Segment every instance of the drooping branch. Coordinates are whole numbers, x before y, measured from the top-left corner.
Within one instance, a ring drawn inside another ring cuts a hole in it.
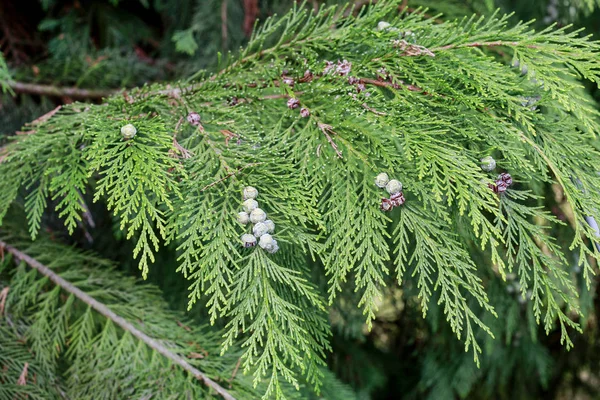
[[[159,353],[181,367],[227,400],[236,400],[231,394],[217,383],[211,379],[205,374],[190,364],[183,358],[171,351],[158,341],[139,330],[129,322],[115,313],[106,306],[75,286],[35,259],[28,255],[0,240],[0,248],[27,264],[49,279],[64,290],[72,294],[81,301],[85,303],[102,315],[110,320],[135,337],[143,342],[155,351]]]

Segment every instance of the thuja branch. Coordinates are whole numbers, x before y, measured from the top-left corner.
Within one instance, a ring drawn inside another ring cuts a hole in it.
[[[181,367],[227,400],[235,400],[235,398],[226,390],[202,372],[187,362],[185,359],[171,351],[158,341],[139,330],[128,321],[116,314],[105,305],[98,301],[69,282],[35,259],[28,255],[0,240],[0,248],[11,254],[19,260],[23,261],[60,287],[91,307],[96,311],[113,322],[132,335],[143,342],[155,351],[159,353]]]

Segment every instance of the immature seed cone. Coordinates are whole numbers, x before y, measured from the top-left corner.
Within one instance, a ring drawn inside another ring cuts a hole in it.
[[[480,164],[481,169],[487,172],[489,172],[495,169],[496,167],[496,162],[493,157],[489,156],[486,156],[480,160],[481,162],[481,166]]]
[[[255,224],[256,224],[260,222],[264,222],[266,219],[266,214],[263,210],[259,208],[256,208],[250,212],[250,221]]]
[[[252,199],[246,199],[242,204],[243,207],[245,212],[250,213],[255,209],[258,208],[258,203],[256,200]]]
[[[273,254],[277,252],[279,249],[279,248],[278,244],[276,240],[274,240],[275,242],[273,246],[271,248],[267,249],[266,249],[269,253]]]
[[[501,181],[505,183],[508,186],[512,185],[513,181],[511,175],[508,173],[502,173],[498,176],[497,181]]]
[[[194,112],[190,112],[187,117],[187,120],[191,125],[196,126],[200,125],[201,119],[200,115],[198,113]]]
[[[275,225],[273,221],[271,220],[265,220],[264,223],[267,227],[268,229],[268,233],[273,233],[275,229]]]
[[[275,253],[278,249],[278,245],[276,240],[269,234],[265,234],[260,237],[259,243],[258,243],[261,248],[269,252],[270,253]]]
[[[386,184],[385,188],[387,192],[391,195],[397,194],[397,193],[401,192],[403,187],[401,182],[397,180],[393,179]]]
[[[400,192],[395,194],[390,197],[390,200],[393,206],[393,207],[397,207],[403,205],[405,201],[405,199],[402,192]]]
[[[243,247],[247,248],[249,247],[253,247],[257,244],[257,240],[255,236],[251,234],[243,234],[241,237],[241,242],[242,240]]]
[[[385,21],[380,21],[377,26],[377,30],[379,31],[383,31],[391,27],[391,24]]]
[[[351,71],[352,63],[344,59],[343,61],[338,61],[336,68],[336,71],[339,75],[344,76],[348,75]]]
[[[390,199],[384,198],[382,198],[381,202],[380,209],[385,212],[389,211],[393,209],[393,205]]]
[[[385,188],[389,181],[390,181],[387,173],[383,172],[379,174],[378,174],[375,179],[375,184],[380,188]]]
[[[249,214],[246,212],[239,212],[237,216],[237,220],[242,224],[244,224],[244,225],[248,223],[250,219],[249,218]]]
[[[253,233],[255,237],[261,237],[266,234],[268,233],[268,226],[263,222],[259,222],[255,224],[253,228]]]
[[[258,195],[258,190],[255,188],[251,186],[246,186],[243,190],[243,198],[244,200],[251,199],[256,199]]]
[[[127,124],[121,128],[121,133],[124,139],[129,140],[133,138],[136,134],[137,133],[137,129],[131,124]]]
[[[495,185],[490,185],[490,186],[494,192],[495,193],[499,194],[504,192],[507,190],[508,186],[506,183],[500,180],[498,180]]]

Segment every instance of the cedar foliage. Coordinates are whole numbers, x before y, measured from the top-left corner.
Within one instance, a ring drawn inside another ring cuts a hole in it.
[[[200,369],[224,383],[241,362],[230,391],[241,398],[310,396],[308,389],[336,394],[331,388],[341,385],[324,369],[338,315],[372,328],[393,288],[402,287],[406,305],[430,320],[445,319],[448,326],[434,327],[455,336],[474,362],[466,362],[453,341],[446,344],[456,355],[450,366],[432,352],[422,360],[423,376],[442,376],[435,384],[424,382],[432,394],[449,390],[466,395],[471,389],[465,376],[476,376],[478,366],[492,374],[496,364],[482,355],[494,340],[512,341],[516,331],[525,343],[538,347],[534,325],[539,323],[547,334],[558,328],[561,343],[569,350],[585,316],[586,292],[592,288],[600,238],[589,222],[599,209],[596,138],[599,127],[597,106],[582,85],[599,84],[599,43],[568,27],[534,30],[530,23],[510,23],[510,16],[473,17],[441,22],[423,11],[398,10],[401,3],[390,0],[358,9],[323,7],[316,12],[298,4],[284,16],[268,19],[254,30],[248,44],[237,54],[223,54],[214,73],[202,70],[180,81],[125,90],[97,104],[73,103],[25,127],[23,133],[8,140],[0,167],[0,215],[9,219],[19,214],[9,208],[16,202],[23,205],[31,243],[16,235],[17,227],[4,228],[6,242],[43,261],[127,319],[143,321],[144,330],[190,356],[195,343],[220,357],[192,358]],[[160,377],[163,398],[187,391],[195,398],[209,393],[185,375],[165,373],[172,365],[97,315],[23,265],[14,268],[8,259],[2,264],[10,276],[7,307],[13,322],[0,328],[26,340],[29,351],[11,350],[12,377],[26,360],[40,370],[39,390],[79,397],[144,397]],[[176,269],[188,282],[188,310],[204,306],[208,322],[220,328],[175,329],[172,322],[180,317],[169,311],[155,291],[125,278],[94,255],[65,249],[40,236],[47,213],[62,221],[69,235],[82,235],[93,202],[102,204],[115,220],[115,229],[132,242],[131,254],[145,279],[159,264],[157,257],[167,250],[176,256]],[[241,208],[241,189],[249,184],[259,189],[258,202],[274,222],[281,250],[272,256],[260,248],[242,249],[239,236],[249,230],[235,220]],[[406,203],[387,214],[378,209],[382,194],[373,181],[381,170],[402,181]],[[173,35],[178,50],[195,53],[194,37],[202,33],[196,16],[190,28]],[[502,195],[489,189],[499,171],[508,171],[516,182]],[[568,223],[552,213],[552,191],[563,197]],[[491,153],[498,162],[497,174],[481,171],[478,160]],[[526,366],[543,374],[547,356],[542,348]],[[119,129],[129,122],[138,129],[135,138],[124,141]],[[122,375],[98,376],[93,364],[122,371]],[[305,118],[286,104],[294,98],[311,113]],[[10,90],[8,70],[2,60],[0,74],[4,90]],[[198,127],[185,119],[193,111],[201,115]],[[517,322],[522,311],[530,325],[524,329]],[[343,61],[351,64],[349,75],[337,67]],[[518,292],[509,302],[506,297],[508,286]],[[506,365],[519,365],[512,352]],[[392,24],[378,30],[380,20]],[[582,275],[572,273],[573,263]]]

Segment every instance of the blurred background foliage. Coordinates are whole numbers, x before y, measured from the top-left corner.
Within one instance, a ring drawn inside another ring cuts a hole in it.
[[[59,92],[64,87],[103,90],[140,86],[151,82],[183,79],[202,69],[215,70],[219,57],[235,52],[248,41],[254,26],[266,17],[283,13],[293,5],[289,0],[24,0],[20,1],[0,1],[0,49],[11,76],[7,91],[0,96],[0,140],[15,133],[24,124],[62,104],[77,101],[99,101],[93,98],[78,98]],[[414,302],[416,287],[389,288],[372,331],[367,333],[363,317],[348,293],[333,308],[330,315],[334,331],[333,348],[329,361],[331,369],[364,399],[449,399],[458,398],[481,399],[600,399],[600,350],[598,320],[600,309],[595,285],[590,292],[581,283],[581,303],[585,313],[584,334],[573,336],[575,348],[568,352],[560,344],[558,331],[547,335],[538,328],[531,313],[517,294],[517,282],[506,284],[490,272],[489,296],[500,317],[486,322],[503,334],[495,340],[486,337],[481,369],[476,367],[471,357],[443,322],[444,316],[431,311],[425,320]],[[474,14],[486,16],[498,9],[503,13],[513,13],[513,22],[535,20],[536,27],[573,25],[598,38],[600,31],[600,0],[408,0],[402,5],[412,10],[425,6],[427,15],[440,20],[460,18]],[[90,213],[97,217],[95,230],[79,237],[60,237],[65,241],[90,249],[119,263],[125,272],[135,275],[139,273],[130,256],[132,249],[118,229],[118,225],[100,205]],[[161,287],[172,308],[185,310],[187,284],[181,275],[175,273],[174,251],[166,249],[158,257],[149,279]],[[56,235],[61,236],[60,224],[47,215],[45,223],[49,230],[56,226]],[[315,8],[337,1],[311,0],[303,6]],[[45,96],[42,88],[59,88],[57,95]],[[195,307],[193,317],[203,320],[202,307]],[[600,100],[598,88],[588,87],[590,93]],[[557,206],[555,214],[567,218],[566,211]],[[368,2],[354,1],[355,8],[366,6]],[[9,79],[0,73],[0,80],[6,85]]]

